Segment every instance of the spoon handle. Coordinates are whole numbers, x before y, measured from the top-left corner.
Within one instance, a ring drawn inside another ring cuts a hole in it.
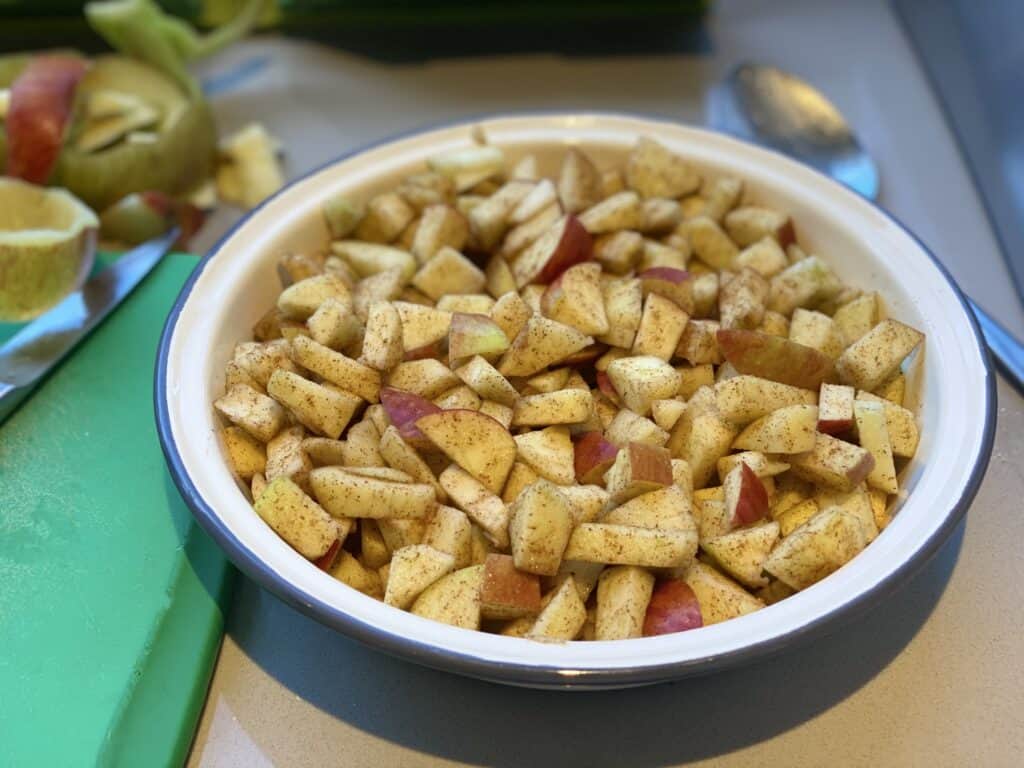
[[[1015,337],[973,301],[969,300],[974,313],[990,350],[1003,373],[1021,394],[1024,394],[1024,345]]]

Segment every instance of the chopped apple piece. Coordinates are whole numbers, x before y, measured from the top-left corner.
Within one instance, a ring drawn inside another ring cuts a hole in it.
[[[877,325],[880,319],[880,301],[877,293],[866,293],[856,298],[839,307],[833,316],[834,323],[843,341],[843,347],[850,346],[861,338]]]
[[[660,143],[647,137],[640,137],[630,154],[626,168],[626,182],[629,187],[645,197],[681,198],[694,192],[699,188],[701,181],[700,176],[691,168],[687,162]]]
[[[472,545],[472,523],[462,510],[439,504],[426,526],[422,543],[452,556],[455,570],[471,565]],[[365,556],[366,548],[365,541],[362,550]],[[364,523],[360,523],[361,530]]]
[[[367,205],[365,214],[354,232],[358,239],[378,243],[389,243],[396,239],[415,216],[415,212],[400,195],[390,192],[373,197]]]
[[[557,222],[564,214],[558,202],[554,202],[536,214],[529,220],[515,226],[508,231],[498,252],[505,257],[512,259],[524,251],[535,242]]]
[[[626,349],[632,346],[641,321],[643,304],[641,281],[636,279],[602,280],[601,288],[608,326],[608,331],[600,336],[600,340],[608,344]]]
[[[469,236],[469,225],[465,217],[457,210],[446,204],[435,204],[424,208],[419,225],[416,230],[409,248],[420,264],[425,264],[437,256],[442,250],[451,249],[458,253],[466,244]]]
[[[491,543],[502,549],[508,546],[508,528],[509,514],[503,501],[468,473],[453,464],[443,471],[438,478],[440,485],[451,498],[454,504],[465,512],[471,520],[479,526]]]
[[[855,516],[836,506],[821,511],[779,543],[771,553],[764,565],[766,571],[796,590],[805,589],[839,569],[861,551],[867,543],[862,526]]]
[[[819,510],[817,502],[813,499],[806,499],[789,507],[777,514],[776,521],[779,525],[781,536],[786,537],[816,515]]]
[[[593,257],[607,272],[618,275],[623,275],[629,272],[634,267],[641,255],[645,239],[637,232],[629,230],[620,230],[599,236],[594,240],[593,251]]]
[[[480,595],[482,615],[486,618],[495,619],[509,619],[538,614],[541,608],[540,580],[536,575],[516,568],[512,556],[493,553],[487,555],[484,565],[484,577]]]
[[[673,482],[671,470],[670,455],[667,449],[634,442],[620,449],[613,464],[607,471],[605,477],[606,488],[616,503],[622,503],[641,494],[671,485]]]
[[[316,342],[310,338],[302,336],[296,336],[291,343],[292,354],[295,362],[324,379],[372,403],[378,401],[381,384],[381,378],[378,371]]]
[[[378,303],[387,303],[399,298],[406,286],[406,280],[397,268],[384,271],[369,277],[364,278],[356,285],[353,296],[354,311],[357,319],[365,325],[368,318],[371,305]]]
[[[527,465],[522,462],[517,461],[511,470],[502,493],[502,500],[507,504],[513,503],[522,491],[528,486],[539,480],[539,475]]]
[[[403,336],[401,319],[393,304],[386,302],[375,302],[369,306],[361,358],[368,365],[380,371],[387,371],[401,362],[404,351],[402,342]]]
[[[525,223],[558,201],[558,194],[554,185],[550,179],[540,179],[512,210],[508,218],[510,225],[517,225]]]
[[[687,324],[681,337],[675,353],[677,357],[683,358],[693,365],[712,364],[720,364],[722,360],[717,337],[720,326],[716,321],[708,320],[695,320],[691,319]]]
[[[704,263],[716,269],[731,269],[739,252],[736,245],[714,220],[706,216],[701,216],[686,220],[679,229],[687,238],[693,253]]]
[[[245,384],[236,384],[214,402],[215,409],[232,422],[262,442],[267,442],[273,438],[285,424],[287,418],[284,409],[273,399]]]
[[[500,327],[486,315],[455,312],[452,316],[448,345],[449,349],[449,357],[453,368],[462,361],[477,356],[488,358],[495,358],[509,348],[509,341]]]
[[[836,368],[843,381],[860,389],[874,390],[895,373],[905,358],[920,344],[924,337],[922,333],[897,321],[889,319],[881,322],[845,350],[836,363]]]
[[[801,308],[797,308],[792,315],[789,331],[789,340],[816,349],[832,359],[837,358],[843,350],[843,341],[831,317],[819,312]]]
[[[645,301],[641,321],[632,346],[632,354],[639,356],[653,356],[668,362],[674,354],[689,319],[687,314],[675,302],[656,293],[649,293]],[[677,390],[678,385],[672,389]]]
[[[745,247],[770,236],[783,248],[796,240],[792,221],[788,215],[768,208],[749,206],[745,206],[733,210],[724,217],[724,224],[729,235],[740,247]]]
[[[345,391],[314,383],[296,374],[278,369],[271,377],[267,386],[268,394],[287,407],[302,424],[313,431],[331,438],[338,438],[344,430],[362,401],[359,397]]]
[[[842,492],[826,489],[819,489],[813,498],[821,510],[831,507],[838,507],[855,516],[861,523],[868,544],[877,537],[879,531],[876,523],[869,490],[865,484],[861,484],[849,492]]]
[[[331,243],[332,252],[343,259],[359,277],[365,278],[383,273],[396,268],[405,281],[411,280],[416,271],[417,265],[415,257],[407,251],[391,246],[364,242],[356,240],[344,240]]]
[[[690,274],[684,269],[665,266],[654,266],[639,273],[638,277],[641,281],[643,295],[646,297],[652,294],[660,295],[672,301],[688,314],[692,314],[694,307],[692,295],[692,280]]]
[[[652,401],[671,397],[677,392],[679,385],[679,373],[662,359],[652,356],[638,356],[619,359],[610,364],[606,373],[617,391],[631,410],[640,415],[649,414]]]
[[[701,387],[713,385],[715,372],[712,364],[707,363],[698,365],[683,365],[675,368],[680,375],[680,384],[677,394],[680,398],[689,399]]]
[[[574,451],[568,428],[561,426],[551,426],[544,429],[523,433],[514,437],[519,459],[533,469],[538,475],[559,485],[571,485],[575,479],[574,460]]]
[[[790,456],[791,470],[796,476],[808,481],[821,484],[839,490],[849,491],[867,478],[874,466],[874,459],[870,452],[858,446],[837,439],[822,433],[817,433],[814,448],[806,453]]]
[[[911,458],[915,455],[919,440],[919,433],[913,413],[908,409],[860,389],[856,395],[856,400],[876,402],[881,402],[884,407],[888,433],[893,453],[897,457]]]
[[[741,463],[746,465],[761,479],[773,477],[789,470],[789,464],[770,458],[763,453],[756,451],[746,451],[722,457],[717,463],[718,475],[723,481],[729,472]]]
[[[794,263],[772,278],[768,308],[786,315],[791,314],[797,307],[810,307],[815,306],[835,295],[842,286],[831,269],[817,256],[809,256]]]
[[[459,380],[451,370],[438,360],[429,358],[402,362],[385,376],[385,383],[392,388],[409,392],[425,398],[433,398],[459,384]]]
[[[515,259],[511,266],[517,285],[521,288],[532,283],[550,283],[571,266],[589,260],[592,255],[593,242],[591,237],[579,219],[570,214],[561,218],[530,245]]]
[[[566,325],[539,315],[532,315],[526,322],[499,363],[498,369],[504,376],[532,376],[548,366],[559,362],[593,343],[593,339]]]
[[[377,571],[366,567],[354,556],[343,548],[339,553],[332,567],[327,570],[331,576],[352,588],[369,596],[379,599],[383,599],[383,589],[380,576]]]
[[[768,280],[783,271],[789,265],[784,250],[774,238],[766,237],[745,247],[735,258],[733,263],[735,267],[752,269]]]
[[[769,290],[769,283],[757,272],[748,268],[742,268],[733,278],[721,286],[718,297],[721,328],[729,329],[754,329],[759,328],[766,310],[766,302]]]
[[[683,576],[684,580],[691,588],[697,597],[700,607],[703,622],[705,626],[718,623],[745,615],[765,607],[764,602],[752,595],[735,582],[722,574],[710,566],[695,560]]]
[[[606,198],[580,214],[579,221],[587,232],[593,235],[607,234],[621,230],[637,230],[643,225],[643,216],[640,199],[634,191],[623,191]]]
[[[321,467],[312,470],[308,475],[315,497],[325,509],[335,517],[406,518],[423,518],[429,516],[437,505],[434,488],[428,484],[387,481],[358,475],[339,467]]]
[[[508,431],[492,418],[471,410],[450,410],[423,416],[415,422],[420,431],[443,452],[493,493],[500,493],[516,456],[516,445]]]
[[[763,576],[764,565],[780,534],[779,524],[774,522],[764,524],[737,530],[715,539],[703,543],[702,547],[722,569],[738,581],[749,588],[758,588],[768,585],[768,579]]]
[[[574,526],[584,522],[593,522],[599,518],[610,500],[610,496],[606,490],[597,485],[582,485],[559,486],[559,490],[566,499],[569,504]]]
[[[652,415],[654,420],[658,427],[667,432],[674,426],[686,408],[686,402],[676,399],[663,399],[652,402]]]
[[[822,383],[819,398],[819,411],[817,431],[832,435],[843,433],[852,427],[854,422],[854,408],[855,390],[850,386]]]
[[[350,308],[352,304],[351,294],[347,285],[339,278],[330,274],[321,274],[312,276],[291,285],[280,294],[277,303],[278,308],[285,318],[302,321],[308,319],[326,299],[335,299]]]
[[[893,459],[893,453],[888,433],[884,407],[882,403],[867,401],[854,401],[854,413],[858,431],[860,445],[871,453],[874,459],[874,466],[867,477],[867,484],[889,494],[896,494],[899,489]]]
[[[466,629],[479,629],[481,608],[480,601],[480,591],[483,583],[484,565],[474,565],[448,574],[432,584],[420,594],[409,610],[415,615]]]
[[[669,434],[648,418],[642,417],[624,407],[615,416],[611,422],[606,426],[605,436],[610,442],[620,447],[632,442],[637,442],[660,447],[665,446],[669,438]],[[655,401],[657,403],[665,401]]]
[[[536,391],[530,394],[539,393],[553,393],[566,388],[567,383],[570,371],[569,367],[563,367],[544,372],[530,378],[527,382],[527,386]]]
[[[311,560],[323,557],[338,538],[338,528],[335,520],[288,477],[279,477],[268,484],[256,500],[254,505],[257,513],[278,535],[303,556]]]
[[[724,329],[717,332],[718,345],[724,357],[742,374],[750,374],[793,386],[817,391],[822,382],[835,380],[835,368],[831,359],[817,350],[791,341],[757,331],[733,329]]]
[[[523,490],[510,508],[509,534],[515,566],[519,570],[542,575],[556,575],[573,527],[573,521],[568,502],[555,485],[541,478]]]
[[[692,470],[693,487],[698,489],[706,486],[715,472],[718,460],[728,453],[737,434],[736,428],[718,414],[716,410],[700,407],[691,400],[686,409],[671,432],[668,448],[673,456],[687,460]]]
[[[577,329],[582,333],[595,336],[608,333],[609,325],[600,283],[601,269],[599,263],[587,262],[570,267],[550,284],[541,299],[541,309],[546,316]]]
[[[645,569],[633,566],[616,566],[605,570],[598,580],[595,636],[596,640],[617,640],[641,637],[644,621],[654,586],[655,577]]]
[[[453,556],[423,544],[399,548],[392,553],[384,599],[384,603],[403,609],[407,609],[426,588],[453,570],[455,562]]]
[[[769,514],[769,498],[763,482],[751,468],[742,462],[726,475],[723,485],[725,497],[726,512],[730,517],[734,526],[748,525],[760,521]]]
[[[449,410],[462,409],[478,411],[482,402],[480,397],[469,387],[465,385],[459,385],[437,397],[433,403],[443,410]]]
[[[693,542],[697,541],[697,528],[690,514],[691,506],[690,499],[680,487],[675,484],[640,495],[607,512],[601,520],[602,523],[637,527],[680,530],[692,534]]]
[[[797,405],[814,405],[817,399],[814,391],[788,385],[751,375],[738,375],[716,384],[714,389],[717,407],[722,416],[732,423],[741,426],[763,417],[781,408]]]
[[[605,473],[615,461],[618,451],[616,445],[605,439],[600,431],[592,431],[584,434],[576,441],[574,451],[574,464],[576,480],[580,483],[592,483],[601,482]]]
[[[484,273],[474,264],[454,248],[444,246],[423,265],[412,279],[412,284],[435,302],[445,294],[465,294],[476,293],[484,289],[486,281]]]
[[[513,291],[504,294],[499,297],[491,310],[491,318],[499,326],[509,339],[513,339],[517,336],[533,313],[529,307],[518,294]]]
[[[587,612],[574,579],[571,576],[565,579],[550,598],[526,635],[532,639],[544,641],[566,641],[577,638],[587,619]]]
[[[656,583],[646,610],[642,630],[643,636],[654,636],[685,631],[703,626],[703,621],[699,602],[692,588],[683,579],[667,579]]]
[[[592,407],[592,398],[589,390],[566,389],[558,391],[525,396],[518,399],[514,404],[512,426],[546,426],[554,424],[573,424],[583,422],[589,417]]]
[[[760,451],[765,453],[798,454],[814,450],[817,432],[816,428],[819,418],[818,407],[813,405],[793,405],[778,409],[758,419],[746,427],[737,437],[733,443],[733,447],[738,449]]]
[[[234,426],[229,426],[222,431],[222,439],[233,471],[241,480],[249,480],[256,474],[264,473],[267,461],[266,449],[262,443],[240,427]]]
[[[475,356],[455,371],[456,375],[471,388],[482,398],[507,406],[514,406],[519,397],[519,393],[515,389],[490,363],[480,356]]]
[[[452,314],[432,307],[403,301],[392,302],[398,312],[402,326],[402,343],[407,360],[411,352],[428,349],[435,350],[436,344],[448,335],[451,323]]]
[[[469,314],[476,314],[489,315],[495,302],[489,295],[476,293],[478,294],[449,294],[442,297],[436,305],[439,310],[447,311],[453,313],[459,312]]]
[[[565,153],[558,180],[558,196],[565,211],[572,214],[578,213],[595,205],[603,198],[601,176],[592,162],[582,151],[572,148]]]

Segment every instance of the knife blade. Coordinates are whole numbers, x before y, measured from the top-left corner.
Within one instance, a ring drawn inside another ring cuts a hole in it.
[[[108,315],[138,284],[169,250],[179,235],[178,229],[174,228],[161,236],[138,246],[86,282],[80,290],[70,295],[53,308],[27,325],[0,347],[0,422],[7,418],[41,378]]]

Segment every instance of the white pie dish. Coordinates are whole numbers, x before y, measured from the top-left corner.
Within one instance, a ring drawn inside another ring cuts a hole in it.
[[[158,429],[171,474],[197,518],[239,568],[273,593],[320,621],[371,646],[429,666],[505,683],[542,687],[599,688],[648,684],[731,666],[827,632],[878,601],[909,578],[948,537],[972,500],[988,462],[994,431],[994,377],[974,319],[950,277],[918,240],[885,212],[826,177],[780,155],[713,132],[643,117],[602,114],[555,114],[501,117],[419,132],[347,155],[295,182],[246,216],[204,259],[183,290],[167,322],[157,358],[156,401]],[[223,391],[223,368],[237,342],[250,338],[252,325],[273,302],[279,289],[274,262],[283,251],[323,248],[328,237],[320,213],[321,202],[338,191],[380,191],[421,166],[429,155],[470,142],[474,124],[513,158],[529,151],[552,160],[567,143],[581,146],[602,165],[623,156],[639,135],[653,136],[710,173],[728,173],[744,179],[748,196],[791,212],[802,244],[828,261],[847,283],[880,291],[890,315],[924,331],[928,339],[912,378],[922,439],[917,455],[903,475],[907,494],[893,522],[866,550],[832,576],[783,602],[739,619],[685,633],[626,641],[546,644],[454,628],[400,611],[350,589],[296,554],[255,513],[233,479],[217,440],[218,420],[210,403]]]

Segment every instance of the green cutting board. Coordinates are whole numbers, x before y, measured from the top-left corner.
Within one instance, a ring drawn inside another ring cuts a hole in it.
[[[223,617],[233,572],[216,546],[198,527],[169,478],[156,435],[153,412],[153,366],[161,328],[180,287],[197,262],[191,255],[168,255],[125,302],[65,360],[0,429],[0,766],[145,766],[180,765],[186,757],[221,638]],[[0,342],[15,329],[0,325]]]

